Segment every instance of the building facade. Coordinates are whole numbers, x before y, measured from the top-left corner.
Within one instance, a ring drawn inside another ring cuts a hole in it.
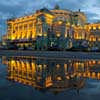
[[[38,10],[32,15],[22,17],[8,20],[7,23],[8,29],[7,27],[6,41],[8,41],[15,44],[19,47],[34,47],[34,49],[39,50],[46,50],[53,47],[64,49],[71,48],[73,45],[73,41],[76,40],[82,40],[86,39],[86,35],[87,35],[86,31],[84,28],[85,24],[87,20],[86,19],[86,15],[82,12],[80,10],[76,12],[73,12],[69,10],[61,10],[57,4],[53,10],[49,10],[46,8],[45,8]]]
[[[87,32],[87,39],[89,42],[89,46],[92,47],[99,47],[100,49],[100,23],[91,23],[93,24],[89,24],[85,25],[85,28]]]

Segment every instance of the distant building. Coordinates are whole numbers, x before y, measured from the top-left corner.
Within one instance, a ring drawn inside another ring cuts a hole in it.
[[[92,23],[94,24],[89,24],[85,25],[85,28],[87,32],[87,38],[90,43],[89,43],[91,47],[95,47],[95,46],[100,48],[100,23]]]

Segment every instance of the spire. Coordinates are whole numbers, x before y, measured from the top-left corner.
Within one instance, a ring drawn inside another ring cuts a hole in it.
[[[56,4],[54,8],[55,9],[60,9],[59,5]]]
[[[80,9],[77,11],[81,12],[81,9]]]

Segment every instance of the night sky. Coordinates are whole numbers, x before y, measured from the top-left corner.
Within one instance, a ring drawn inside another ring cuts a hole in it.
[[[9,18],[13,17],[17,17],[31,14],[35,12],[37,10],[41,8],[46,7],[49,9],[53,9],[56,4],[58,4],[59,5],[61,9],[68,9],[76,11],[79,9],[81,9],[82,12],[83,10],[86,14],[88,19],[88,22],[95,22],[99,20],[100,20],[100,0],[0,0],[0,33],[5,34],[6,32],[6,26],[5,21]]]

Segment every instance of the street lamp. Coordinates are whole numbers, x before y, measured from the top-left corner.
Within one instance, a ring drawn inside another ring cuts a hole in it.
[[[69,36],[69,42],[72,44],[73,44],[72,41],[73,43],[74,35],[74,25],[77,26],[78,22],[78,15],[74,13],[71,13],[69,14],[70,18],[70,24],[68,38]],[[71,45],[71,46],[72,46],[72,45]]]
[[[0,26],[0,31],[1,29],[0,34],[0,42],[2,42],[2,24],[3,26],[2,20],[3,18],[1,16],[0,21],[1,19]]]

